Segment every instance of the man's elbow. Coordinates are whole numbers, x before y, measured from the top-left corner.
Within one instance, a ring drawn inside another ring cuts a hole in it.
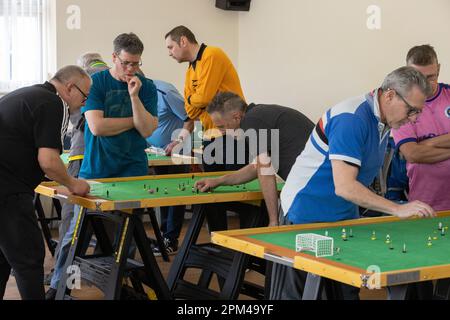
[[[348,187],[344,185],[340,184],[341,185],[335,185],[335,194],[338,196],[347,200],[350,200],[352,196],[352,194]]]
[[[158,122],[157,118],[153,117],[149,126],[147,126],[141,130],[140,129],[140,133],[143,138],[147,138],[152,135],[155,130],[156,130],[158,126]]]
[[[93,136],[101,136],[103,135],[103,131],[99,125],[89,124],[88,127],[89,125],[89,130],[90,130]]]
[[[154,130],[150,129],[144,129],[146,130],[141,130],[140,133],[142,137],[146,139],[147,138],[151,136],[153,134]]]
[[[54,166],[54,162],[52,158],[47,156],[38,156],[38,160],[40,168],[41,168],[44,173],[48,173]]]
[[[401,145],[399,149],[400,153],[403,157],[408,163],[421,163],[423,160],[424,149],[421,149],[419,145],[413,145],[413,143],[408,143],[410,144]]]
[[[419,154],[411,153],[406,153],[408,154],[402,153],[403,156],[407,162],[412,164],[415,163],[421,163],[422,161]]]

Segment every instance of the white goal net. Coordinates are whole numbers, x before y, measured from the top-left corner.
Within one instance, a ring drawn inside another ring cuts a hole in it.
[[[333,238],[321,235],[310,233],[305,234],[296,234],[296,252],[306,251],[310,251],[314,252],[316,257],[322,257],[333,256],[333,252],[334,244]]]

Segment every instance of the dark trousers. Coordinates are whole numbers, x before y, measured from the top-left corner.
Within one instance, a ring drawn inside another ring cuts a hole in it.
[[[186,206],[180,205],[181,206],[160,207],[161,215],[161,229],[163,237],[170,239],[171,242],[177,241],[180,235],[184,219],[184,215]],[[157,175],[170,174],[175,174],[186,173],[189,171],[189,167],[186,165],[174,165],[170,166],[155,166],[154,170]]]
[[[245,166],[249,163],[248,151],[244,156],[244,163],[239,163],[237,142],[233,139],[229,137],[224,136],[208,140],[204,140],[202,143],[204,152],[202,160],[203,170],[206,172],[233,171],[238,170]],[[228,206],[225,202],[220,204],[206,205],[206,217],[210,233],[213,231],[227,230],[228,228],[226,211]],[[249,227],[247,222],[243,220],[251,220],[251,217],[246,217],[246,213],[239,210],[238,212],[240,219],[241,228]],[[232,161],[227,161],[227,149],[231,148],[233,149],[234,156]],[[205,154],[205,151],[214,142],[216,147],[213,152]],[[217,161],[211,163],[210,159],[205,159],[209,156],[214,157]]]
[[[37,300],[44,299],[44,290],[43,281],[44,273],[43,266],[45,254],[44,242],[42,236],[34,210],[33,197],[31,194],[16,194],[9,196],[0,198],[0,299],[4,299],[3,298],[12,267],[14,271],[19,292],[23,300]]]

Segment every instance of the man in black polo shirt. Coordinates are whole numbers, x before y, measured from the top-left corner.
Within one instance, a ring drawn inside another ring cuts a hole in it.
[[[43,265],[45,253],[44,244],[34,211],[33,201],[34,189],[44,180],[44,175],[68,188],[73,194],[86,195],[90,189],[86,181],[69,176],[63,163],[60,158],[63,143],[63,137],[67,129],[70,111],[75,111],[84,105],[91,86],[91,80],[88,74],[77,66],[68,66],[59,70],[49,82],[16,90],[0,99],[0,171],[0,299],[3,298],[11,267],[14,271],[19,291],[22,299],[44,299],[43,272]]]
[[[285,180],[298,155],[302,152],[315,125],[300,112],[293,109],[277,105],[247,104],[237,95],[229,92],[224,92],[217,94],[207,108],[214,125],[223,132],[227,130],[233,130],[238,139],[244,134],[247,139],[251,151],[253,147],[256,152],[250,152],[254,162],[246,166],[235,173],[212,179],[205,179],[197,182],[196,186],[200,191],[204,192],[221,185],[239,185],[259,178],[262,190],[268,211],[270,226],[278,225],[278,197],[276,187],[275,173]],[[240,127],[243,131],[234,131]]]

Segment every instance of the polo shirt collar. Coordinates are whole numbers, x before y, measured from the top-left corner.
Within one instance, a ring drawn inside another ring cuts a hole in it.
[[[197,61],[201,61],[201,59],[205,50],[207,46],[203,42],[200,47],[200,49],[195,60],[191,63],[190,62],[190,66],[192,66],[194,70],[195,70],[197,62]]]
[[[378,93],[381,88],[378,88],[373,91],[369,93],[366,95],[366,99],[369,105],[370,106],[374,116],[378,123],[378,129],[380,136],[380,140],[383,140],[384,136],[389,133],[390,129],[388,125],[381,122],[381,114],[378,97]]]
[[[432,97],[426,100],[427,105],[428,104],[432,102],[437,99],[440,95],[441,93],[443,88],[443,84],[441,83],[438,84],[438,89],[435,95]]]

